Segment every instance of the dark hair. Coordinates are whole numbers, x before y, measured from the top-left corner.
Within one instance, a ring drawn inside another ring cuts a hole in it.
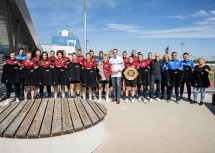
[[[13,52],[12,50],[9,54],[9,55],[14,53],[15,54],[14,50]]]
[[[41,55],[40,60],[43,60],[43,54],[46,54],[48,60],[48,53],[46,52],[42,52]]]
[[[81,49],[77,49],[77,52],[81,52]]]
[[[51,50],[50,53],[53,52],[55,53],[55,51]]]
[[[149,51],[148,55],[151,54],[152,55],[151,51],[150,53]]]
[[[86,56],[89,55],[91,56],[90,53],[86,53]]]
[[[132,56],[128,57],[134,59],[134,57]]]
[[[95,51],[91,50],[88,52],[92,52],[95,53],[93,52]]]
[[[74,51],[72,54],[73,57],[73,55],[77,55]]]
[[[99,54],[103,54],[103,51],[100,51]]]
[[[137,51],[135,50],[133,49],[132,52],[136,51],[135,52]]]
[[[17,51],[23,50],[24,52],[24,48],[19,48],[19,50]]]
[[[125,51],[122,52],[127,54],[127,52]]]
[[[143,54],[141,53],[137,55],[139,56],[137,57],[142,56],[143,58]]]
[[[186,52],[184,53],[182,54],[184,55],[188,55],[190,54]]]
[[[112,51],[116,50],[118,53],[118,49],[112,49],[114,50]]]
[[[137,53],[138,55],[143,53],[140,52]]]
[[[58,57],[58,54],[61,54],[63,58],[63,51],[62,50],[58,50],[56,54]]]
[[[176,54],[178,53],[174,51],[174,52],[171,53],[171,55]]]

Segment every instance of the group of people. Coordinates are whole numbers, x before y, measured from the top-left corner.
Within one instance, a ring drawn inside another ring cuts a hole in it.
[[[205,89],[210,86],[210,83],[208,75],[213,73],[212,72],[209,66],[205,64],[205,59],[201,57],[198,60],[198,65],[194,66],[194,63],[189,58],[189,54],[184,52],[182,61],[177,58],[177,52],[172,52],[171,57],[166,53],[161,60],[160,53],[156,53],[153,60],[152,53],[148,53],[147,59],[144,58],[142,53],[135,50],[132,50],[131,56],[128,57],[126,50],[122,54],[122,58],[119,54],[117,49],[114,49],[107,54],[104,54],[101,50],[99,53],[99,58],[96,59],[92,50],[83,57],[80,48],[76,52],[72,53],[72,58],[67,57],[65,51],[60,50],[56,52],[51,51],[49,56],[46,51],[45,53],[38,50],[35,53],[35,57],[32,58],[32,54],[30,52],[24,55],[24,49],[20,48],[18,56],[13,52],[10,53],[9,59],[4,62],[2,82],[6,84],[7,93],[6,94],[6,104],[10,103],[10,95],[14,86],[16,102],[19,102],[19,97],[23,90],[24,98],[27,101],[28,87],[30,87],[31,99],[34,99],[35,90],[39,90],[41,99],[43,97],[44,85],[47,89],[48,96],[51,97],[51,85],[54,89],[54,98],[57,98],[58,90],[60,85],[62,98],[65,98],[65,86],[67,86],[71,97],[80,97],[80,93],[82,90],[82,98],[86,100],[86,93],[89,92],[89,100],[93,100],[93,92],[98,88],[99,97],[98,102],[102,101],[102,94],[105,90],[105,96],[106,102],[109,102],[109,93],[113,92],[113,102],[120,104],[121,95],[125,95],[125,102],[128,102],[130,97],[131,102],[134,102],[135,93],[137,90],[138,100],[147,103],[147,101],[151,102],[155,99],[159,101],[164,98],[166,90],[167,94],[166,100],[170,103],[172,96],[173,88],[175,89],[176,103],[179,103],[183,96],[185,82],[187,87],[188,99],[192,105],[193,104],[197,103],[198,93],[199,89],[201,93],[200,105],[203,105],[205,94]],[[135,69],[138,73],[136,78],[132,79],[127,79],[125,72],[129,68]],[[193,90],[194,100],[191,99],[191,88],[193,85]],[[156,89],[156,93],[154,93],[154,89]],[[129,91],[131,95],[129,97]]]

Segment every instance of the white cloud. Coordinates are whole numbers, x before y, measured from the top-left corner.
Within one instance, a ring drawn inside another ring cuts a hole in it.
[[[109,23],[105,26],[109,29],[119,31],[132,32],[132,33],[140,31],[138,29],[140,28],[137,26],[131,25],[119,24],[113,23]]]
[[[134,25],[127,25],[123,24],[109,23],[110,24],[106,24],[106,30],[118,31],[122,31],[127,32],[130,36],[134,36],[144,38],[215,38],[215,26],[197,26],[183,27],[168,29],[163,29],[159,30],[155,29],[147,29]]]
[[[209,12],[203,11],[205,10],[201,10],[196,12],[195,13],[190,15],[192,17],[206,17],[210,15]]]
[[[215,15],[215,10],[211,10],[210,13],[213,15]]]
[[[194,14],[182,15],[168,16],[166,17],[169,18],[184,19],[185,18],[203,18],[215,15],[215,10],[207,11],[201,10],[199,11],[192,13]]]
[[[153,30],[146,32],[141,33],[141,36],[139,37],[146,38],[215,38],[215,29],[214,31],[215,26],[190,26],[192,27],[177,28],[169,29],[157,30]]]

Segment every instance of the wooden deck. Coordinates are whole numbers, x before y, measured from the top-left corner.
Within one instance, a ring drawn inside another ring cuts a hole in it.
[[[1,107],[0,108],[0,137],[15,138],[38,138],[55,136],[62,135],[78,131],[83,130],[99,122],[104,119],[104,118],[107,113],[106,107],[99,103],[93,102],[88,100],[68,98],[61,99],[45,98],[43,99],[37,99],[32,101],[30,100],[27,102],[22,101],[19,103],[14,103]]]

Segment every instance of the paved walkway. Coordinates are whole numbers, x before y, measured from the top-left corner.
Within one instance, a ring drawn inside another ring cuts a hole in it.
[[[143,102],[127,103],[122,102],[119,106],[113,103],[109,103],[101,102],[107,107],[108,113],[105,119],[106,128],[105,133],[105,137],[103,143],[94,153],[215,153],[215,117],[213,113],[215,113],[215,107],[211,106],[212,97],[211,94],[207,94],[205,106],[193,105],[185,101],[181,101],[180,105],[174,102],[168,103],[164,101],[144,104]]]
[[[192,105],[186,101],[182,101],[177,105],[173,100],[170,104],[165,101],[150,103],[145,104],[136,100],[135,103],[126,103],[122,100],[120,105],[113,103],[106,103],[105,101],[101,102],[107,107],[108,113],[105,119],[105,137],[102,145],[93,153],[215,153],[215,107],[211,105],[212,99],[212,94],[206,94],[206,103],[202,107],[196,104]],[[0,106],[4,104],[3,101]]]

